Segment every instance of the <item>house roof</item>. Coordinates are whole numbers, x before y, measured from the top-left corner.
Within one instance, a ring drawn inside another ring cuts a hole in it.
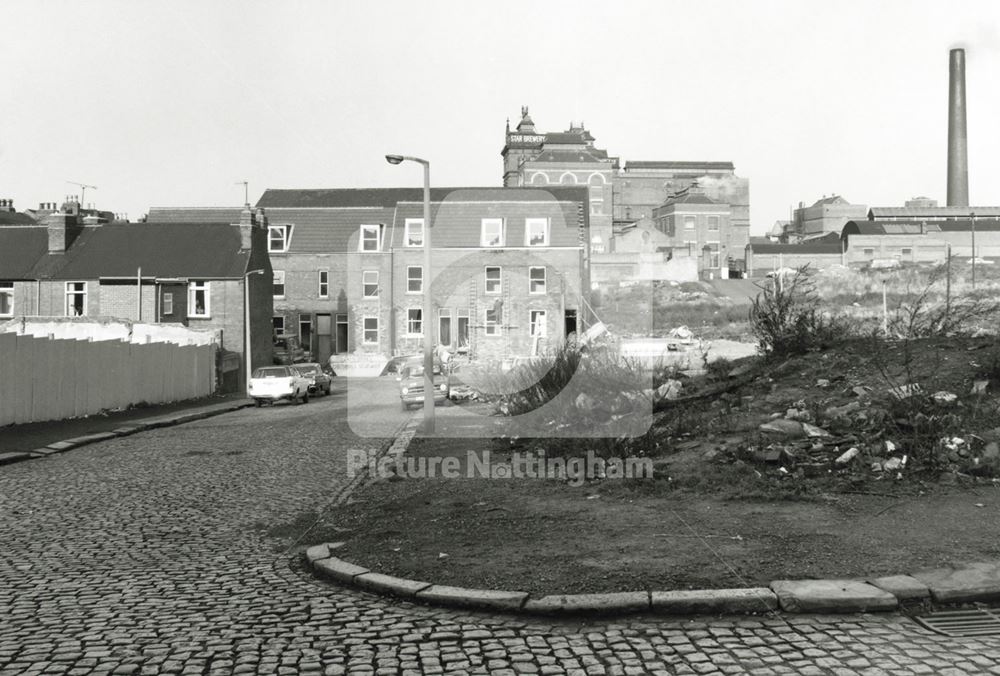
[[[243,207],[151,207],[148,214],[147,223],[192,223],[196,224],[213,223],[221,223],[234,224],[239,222]]]
[[[48,245],[47,229],[40,226],[30,227],[20,226],[0,226],[0,279],[7,280],[15,280],[32,279],[31,271],[37,260],[47,253]]]
[[[582,133],[571,131],[565,132],[551,132],[545,134],[545,143],[562,144],[578,144],[585,145],[588,139]]]
[[[36,220],[30,216],[24,213],[8,211],[0,211],[0,225],[33,225],[37,224]]]
[[[31,273],[31,278],[70,279],[134,278],[139,267],[144,277],[168,277],[213,279],[240,278],[246,270],[249,251],[240,250],[240,229],[229,224],[211,223],[150,223],[138,224],[115,223],[82,228],[65,253],[53,254],[46,253],[38,261]]]
[[[985,217],[1000,217],[1000,206],[940,206],[938,207],[871,207],[868,212],[868,220],[877,220],[881,218],[890,218],[929,219],[968,216],[972,213]]]
[[[723,204],[702,193],[697,193],[687,192],[681,195],[668,197],[662,206],[668,206],[676,204],[701,204],[710,205]]]
[[[637,169],[704,170],[722,170],[733,171],[735,167],[731,161],[626,161],[624,170]]]
[[[266,208],[394,208],[399,202],[423,202],[423,192],[422,188],[373,188],[369,189],[267,189],[255,206]],[[524,187],[512,188],[496,187],[448,188],[431,188],[431,202],[439,202],[453,200],[476,201],[546,201],[553,197],[559,200],[586,200],[588,196],[587,187],[561,186],[548,186],[540,188]]]
[[[941,232],[972,232],[972,219],[946,220],[922,220],[886,220],[882,221],[862,220],[853,220],[846,223],[842,231],[846,235],[902,235],[931,234]],[[977,218],[975,224],[976,231],[1000,231],[1000,219],[981,219]]]
[[[847,200],[842,197],[838,195],[830,195],[830,196],[822,198],[818,200],[812,205],[813,207],[820,206],[835,204],[850,204]]]
[[[601,151],[591,148],[584,147],[569,149],[558,148],[552,149],[545,149],[537,156],[531,159],[530,162],[584,163],[607,163],[607,155],[605,151]]]
[[[747,246],[756,254],[788,254],[792,255],[799,254],[840,254],[842,251],[841,245],[838,241],[832,243],[825,241],[806,242],[798,244],[784,244],[769,242],[762,242],[752,241]]]

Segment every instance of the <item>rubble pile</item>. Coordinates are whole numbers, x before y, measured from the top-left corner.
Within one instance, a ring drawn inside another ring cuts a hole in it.
[[[913,471],[933,469],[954,476],[1000,477],[1000,426],[977,433],[949,434],[927,437],[939,428],[953,430],[967,422],[961,411],[975,406],[987,412],[984,419],[1000,422],[1000,408],[988,381],[975,381],[968,399],[943,389],[928,395],[918,383],[879,389],[852,383],[844,375],[815,379],[813,388],[776,389],[760,397],[723,395],[712,407],[727,407],[731,415],[744,418],[743,432],[704,441],[683,441],[673,447],[682,450],[701,449],[705,462],[745,464],[761,475],[770,474],[791,479],[832,475],[865,475],[879,479],[896,480]],[[900,415],[900,402],[919,397],[922,407],[912,406],[913,414]]]

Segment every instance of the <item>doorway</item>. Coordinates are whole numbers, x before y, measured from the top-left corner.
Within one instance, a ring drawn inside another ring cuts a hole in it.
[[[565,339],[569,339],[570,336],[577,333],[577,309],[566,309],[564,316],[564,335]]]
[[[316,313],[315,335],[316,343],[316,357],[318,362],[322,363],[326,363],[333,351],[332,338],[332,330],[331,315],[328,313]]]
[[[348,314],[336,314],[336,353],[344,353],[349,351],[348,338],[349,334],[348,329]]]

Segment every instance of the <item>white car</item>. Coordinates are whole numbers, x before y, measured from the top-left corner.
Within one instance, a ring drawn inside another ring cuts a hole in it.
[[[260,407],[264,402],[272,404],[281,400],[287,400],[296,403],[308,403],[309,397],[308,389],[311,383],[311,379],[305,378],[289,366],[270,366],[256,369],[252,374],[248,387],[248,395],[254,399],[256,406]]]

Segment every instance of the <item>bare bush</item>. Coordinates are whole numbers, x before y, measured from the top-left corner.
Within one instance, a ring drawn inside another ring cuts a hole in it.
[[[821,311],[814,284],[807,265],[791,273],[777,275],[772,279],[756,286],[762,290],[753,301],[749,313],[751,330],[762,353],[771,356],[782,356],[805,353],[811,350],[827,347],[843,337],[843,326],[829,313]]]

